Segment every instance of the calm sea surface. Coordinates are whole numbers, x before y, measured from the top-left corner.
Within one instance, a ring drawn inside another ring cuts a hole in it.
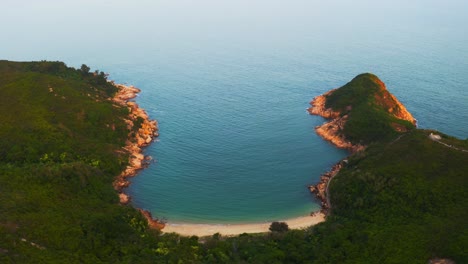
[[[436,129],[463,139],[468,135],[468,5],[462,1],[414,1],[410,4],[403,1],[336,1],[326,4],[318,1],[232,1],[113,1],[68,3],[64,1],[7,1],[0,4],[4,11],[0,23],[10,26],[1,29],[0,59],[19,60],[59,60],[77,68],[83,63],[111,74],[110,78],[118,82],[132,84],[142,89],[137,101],[160,125],[160,138],[144,151],[157,161],[133,179],[129,190],[136,207],[148,209],[155,215],[174,222],[226,223],[280,220],[286,218],[305,215],[320,208],[305,187],[318,181],[319,175],[347,154],[319,138],[313,128],[324,120],[306,113],[309,101],[315,96],[344,84],[362,72],[376,73],[416,118],[420,127]]]

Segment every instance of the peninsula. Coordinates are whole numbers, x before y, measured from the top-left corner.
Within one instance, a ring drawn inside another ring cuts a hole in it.
[[[321,116],[330,120],[315,128],[316,133],[339,148],[348,149],[352,154],[364,151],[368,144],[386,140],[400,136],[416,127],[416,120],[398,100],[398,99],[387,90],[385,85],[376,75],[365,73],[357,76],[348,83],[337,89],[333,89],[316,97],[310,102],[311,106],[308,110],[309,114]],[[332,166],[331,170],[321,175],[319,184],[309,186],[310,191],[321,201],[322,212],[326,214],[330,208],[330,203],[328,195],[328,187],[331,180],[346,163],[347,158]]]
[[[322,137],[340,148],[349,149],[352,153],[363,150],[367,144],[376,141],[380,141],[391,138],[399,133],[403,133],[415,128],[416,120],[407,110],[386,88],[385,84],[376,76],[367,72],[366,74],[361,74],[339,89],[333,89],[320,96],[315,97],[311,102],[312,107],[308,108],[309,114],[318,115],[331,120],[316,128],[316,132]]]

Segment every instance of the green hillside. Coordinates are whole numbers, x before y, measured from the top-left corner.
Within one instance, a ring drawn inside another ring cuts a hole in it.
[[[349,141],[356,143],[362,143],[367,144],[375,141],[386,140],[393,138],[401,131],[412,130],[416,126],[410,121],[401,118],[413,119],[406,115],[406,109],[389,93],[384,84],[377,76],[369,73],[365,73],[357,76],[352,80],[326,97],[326,107],[350,117],[344,127],[343,131]]]
[[[372,145],[363,153],[352,156],[347,166],[333,179],[330,189],[333,219],[324,225],[328,237],[324,239],[323,247],[332,246],[331,241],[344,235],[347,242],[342,241],[340,245],[347,245],[348,249],[339,248],[343,253],[342,257],[336,256],[336,260],[351,262],[354,258],[357,262],[378,263],[423,263],[432,257],[447,257],[455,259],[459,263],[465,263],[467,259],[468,233],[466,226],[468,199],[466,192],[468,188],[468,152],[452,149],[429,139],[430,130],[412,130],[392,143]],[[468,140],[462,141],[443,135],[442,142],[449,142],[459,148],[468,149]],[[341,226],[338,232],[333,232],[334,226]]]
[[[127,108],[114,105],[109,99],[116,92],[116,88],[106,80],[105,73],[91,72],[85,65],[79,70],[71,68],[60,62],[32,62],[24,63],[0,61],[0,149],[0,263],[106,263],[118,261],[133,262],[148,258],[157,259],[158,254],[154,252],[160,239],[147,229],[146,220],[133,208],[118,205],[119,199],[112,185],[114,179],[126,165],[128,158],[121,150],[129,132],[123,119],[128,113]]]
[[[119,205],[119,199],[112,185],[114,179],[126,165],[128,158],[121,150],[129,132],[123,119],[127,114],[127,108],[115,106],[109,99],[116,90],[101,72],[89,72],[89,68],[73,69],[60,62],[32,62],[24,63],[0,61],[0,192],[0,263],[426,263],[433,257],[449,258],[459,263],[468,263],[468,233],[466,225],[468,202],[467,190],[468,158],[468,141],[456,139],[438,132],[415,129],[397,133],[390,132],[361,152],[350,157],[347,164],[333,180],[330,187],[332,210],[326,222],[305,230],[294,230],[264,234],[245,234],[235,237],[214,236],[205,238],[177,236],[148,229],[145,219],[134,208]],[[363,122],[358,110],[368,114],[368,107],[379,109],[379,104],[352,91],[339,89],[330,98],[330,107],[345,111],[351,105],[356,124]],[[356,125],[350,132],[355,141],[370,140],[368,131]],[[439,143],[428,138],[430,132],[442,135]],[[405,121],[404,125],[411,129],[412,124]],[[384,123],[397,121],[384,119]]]

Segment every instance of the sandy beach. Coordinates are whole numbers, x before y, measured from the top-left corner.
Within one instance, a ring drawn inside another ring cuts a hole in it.
[[[195,235],[198,236],[209,236],[218,233],[225,235],[238,235],[244,233],[254,233],[269,232],[269,229],[271,222],[266,222],[262,223],[240,224],[226,224],[222,225],[212,224],[187,224],[167,223],[162,231],[166,233],[170,233],[174,232],[182,235],[189,236]],[[299,229],[308,227],[319,223],[325,221],[325,215],[321,213],[317,213],[312,216],[306,216],[283,220],[279,220],[282,222],[286,222],[290,229]]]

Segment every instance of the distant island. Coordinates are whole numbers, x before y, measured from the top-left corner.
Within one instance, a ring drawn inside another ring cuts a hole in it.
[[[270,232],[232,236],[217,234],[208,237],[186,236],[159,231],[162,225],[148,214],[127,205],[130,198],[121,190],[129,184],[127,179],[151,160],[140,152],[158,133],[157,123],[131,100],[139,90],[134,87],[116,84],[108,80],[105,73],[83,65],[78,69],[66,66],[63,62],[22,62],[0,61],[0,165],[0,263],[296,263],[438,263],[468,263],[466,220],[468,216],[467,177],[468,167],[468,141],[455,138],[437,131],[417,128],[415,119],[374,74],[361,74],[342,87],[315,98],[309,112],[332,120],[316,128],[317,133],[337,146],[350,150],[350,156],[336,164],[311,190],[321,199],[326,221],[303,229],[289,229],[280,223],[270,226]]]

